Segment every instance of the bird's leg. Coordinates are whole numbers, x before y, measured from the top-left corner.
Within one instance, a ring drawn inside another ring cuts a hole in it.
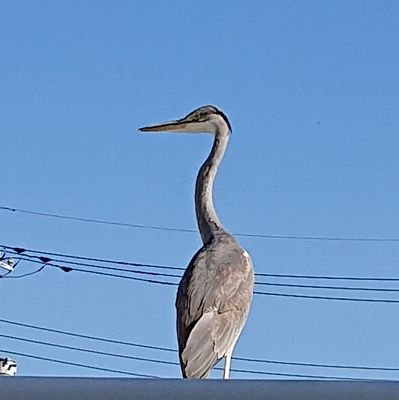
[[[223,378],[225,379],[229,379],[230,373],[230,368],[232,353],[230,350],[226,355],[225,358],[224,373]]]

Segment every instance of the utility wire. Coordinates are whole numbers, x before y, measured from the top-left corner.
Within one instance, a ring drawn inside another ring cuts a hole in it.
[[[257,371],[245,369],[241,369],[231,368],[230,371],[234,372],[251,374],[255,374],[273,376],[291,377],[300,378],[316,379],[327,380],[352,381],[386,381],[382,379],[375,379],[355,378],[351,377],[331,376],[322,375],[308,374],[286,373],[273,372],[263,371]],[[221,368],[216,368],[222,370]]]
[[[51,266],[65,269],[69,267],[63,267],[58,264],[54,264],[53,262],[82,266],[87,266],[104,270],[117,271],[132,274],[146,275],[164,277],[181,278],[183,275],[161,273],[136,270],[128,270],[128,269],[99,265],[91,263],[85,263],[74,261],[58,259],[52,259],[29,255],[27,254],[22,254],[19,259],[29,262],[38,263],[46,262]],[[255,284],[261,286],[293,288],[316,289],[336,290],[355,291],[387,292],[390,293],[398,293],[399,289],[395,288],[377,288],[367,287],[345,286],[310,285],[305,284],[276,283],[255,281]],[[33,275],[41,271],[46,266],[44,265],[36,271],[17,276],[10,275],[9,278],[20,278]],[[151,284],[160,282],[152,280]],[[112,276],[121,276],[112,274]]]
[[[299,279],[306,279],[337,280],[361,281],[391,282],[399,282],[399,278],[395,277],[367,277],[345,276],[334,276],[320,275],[298,274],[280,274],[276,273],[272,274],[266,273],[258,273],[255,275],[262,277],[288,278]]]
[[[45,267],[45,265],[42,265],[42,266],[35,270],[34,271],[19,275],[9,275],[7,274],[0,276],[0,279],[16,279],[25,278],[29,276],[32,276],[42,271]],[[11,270],[9,273],[12,272]]]
[[[0,318],[0,322],[16,326],[53,333],[55,333],[67,336],[75,337],[108,343],[141,348],[155,350],[170,352],[174,352],[178,351],[172,348],[156,346],[135,343],[133,342],[118,340],[96,336],[81,334],[76,333],[68,331],[55,329],[31,324],[23,323]]]
[[[178,283],[153,279],[142,278],[130,276],[111,273],[96,271],[73,267],[65,267],[65,266],[49,262],[44,265],[48,267],[60,269],[64,271],[70,272],[72,271],[84,273],[97,275],[101,276],[117,278],[130,280],[149,283],[170,286],[178,286]],[[38,262],[34,260],[30,260],[30,262]],[[35,273],[40,272],[38,269]]]
[[[252,293],[259,295],[271,296],[284,297],[292,298],[313,299],[324,300],[345,301],[360,302],[383,303],[387,303],[398,304],[399,300],[387,299],[382,299],[360,298],[339,297],[327,296],[305,295],[293,294],[277,293],[269,292],[255,291]]]
[[[23,357],[31,358],[60,364],[80,367],[90,369],[101,371],[116,373],[126,375],[143,378],[160,378],[159,376],[146,374],[136,373],[131,372],[101,367],[85,364],[73,362],[57,359],[39,356],[31,354],[23,353],[10,350],[6,349],[0,349],[0,352],[6,353]]]
[[[197,233],[197,230],[191,229],[163,226],[142,224],[137,224],[99,219],[88,218],[45,212],[41,212],[18,208],[5,206],[0,206],[0,210],[9,212],[26,214],[44,217],[83,222],[117,226],[131,228],[164,231],[170,231],[188,233]],[[302,240],[323,241],[338,241],[361,242],[399,242],[399,238],[395,237],[356,237],[324,236],[302,235],[282,235],[258,233],[241,233],[237,232],[236,236],[257,238],[274,239]]]
[[[178,284],[173,282],[163,281],[153,279],[149,279],[129,276],[116,274],[97,271],[84,269],[80,268],[76,268],[68,267],[50,262],[47,262],[41,267],[36,270],[32,272],[17,276],[0,276],[0,279],[21,278],[34,275],[39,273],[43,271],[45,267],[47,267],[59,269],[65,272],[70,272],[72,271],[85,273],[104,276],[117,278],[137,281],[155,284],[158,284],[170,286],[177,286]],[[26,261],[34,263],[44,264],[38,260],[24,259]]]
[[[33,211],[25,209],[15,208],[4,206],[0,206],[0,210],[32,215],[36,216],[47,217],[66,220],[106,225],[110,225],[130,228],[154,230],[169,231],[183,232],[190,233],[196,233],[196,230],[192,229],[188,229],[180,228],[151,225],[140,224],[128,223],[117,221],[112,221],[100,219],[87,218],[68,215],[63,215],[54,213]]]
[[[162,277],[181,278],[183,274],[177,274],[163,273],[148,271],[144,271],[136,269],[130,269],[114,267],[107,266],[90,263],[67,260],[52,258],[36,256],[36,255],[23,254],[19,255],[19,259],[29,262],[44,263],[52,262],[65,264],[97,268],[98,269],[115,271],[134,274],[155,276]]]
[[[398,293],[399,289],[391,288],[378,288],[364,287],[342,286],[336,286],[318,285],[296,284],[280,283],[258,282],[254,282],[258,285],[265,286],[277,287],[292,288],[319,289],[332,290],[359,291],[363,291],[384,292],[391,292]]]
[[[179,366],[179,363],[165,360],[154,359],[145,357],[130,356],[116,353],[112,353],[88,349],[74,346],[70,346],[53,343],[8,335],[0,334],[0,337],[42,345],[70,350],[112,357],[128,359],[137,361],[141,361],[167,365]],[[231,372],[235,372],[242,373],[260,375],[273,375],[289,377],[295,377],[319,379],[351,380],[365,380],[365,379],[353,377],[332,376],[309,374],[284,373],[268,371],[247,369],[241,369],[231,368]],[[222,370],[224,369],[216,366],[215,370]],[[154,377],[148,375],[145,377]],[[115,369],[110,371],[115,372]]]
[[[399,300],[389,299],[361,298],[345,297],[341,297],[314,295],[291,294],[285,293],[271,292],[257,291],[252,292],[256,295],[273,296],[292,298],[312,299],[319,300],[349,301],[356,302],[388,303],[398,304]],[[178,286],[178,283],[166,281],[161,281],[153,279],[149,279],[109,273],[73,267],[65,267],[64,266],[52,263],[46,263],[46,266],[63,270],[67,268],[68,272],[73,271],[109,277],[138,281],[155,284],[159,284],[169,286]],[[35,273],[39,273],[42,269],[39,270],[32,272]],[[29,261],[35,262],[33,259]]]
[[[140,267],[147,267],[161,269],[175,270],[179,270],[184,271],[186,268],[156,264],[140,263],[109,259],[88,257],[81,256],[75,255],[71,255],[62,253],[42,251],[41,250],[27,249],[19,247],[8,246],[0,243],[1,248],[12,251],[17,254],[22,254],[26,252],[36,254],[41,254],[58,257],[91,261],[103,263],[108,263],[112,264],[129,266]]]
[[[7,251],[11,251],[15,254],[21,255],[22,254],[26,257],[32,257],[31,255],[27,255],[26,253],[39,254],[54,257],[52,256],[78,260],[82,260],[91,261],[109,264],[139,267],[147,267],[156,269],[177,270],[184,271],[185,268],[173,266],[169,266],[156,264],[140,263],[109,259],[88,257],[39,250],[20,248],[22,247],[9,246],[4,244],[0,244],[0,247]],[[393,282],[399,282],[399,277],[367,277],[345,276],[331,276],[321,275],[299,274],[260,273],[259,272],[254,275],[260,277],[285,278],[300,279],[340,280],[359,281]],[[36,257],[44,262],[42,257]],[[61,261],[66,263],[69,261]],[[130,270],[126,270],[127,273]]]
[[[131,347],[141,348],[172,353],[177,353],[176,349],[168,347],[150,345],[126,341],[118,340],[102,337],[82,334],[40,326],[4,319],[0,319],[0,322],[11,325],[36,330],[85,339],[106,343],[116,344]],[[265,359],[244,357],[234,356],[233,359],[240,361],[257,363],[283,365],[325,368],[362,370],[379,371],[387,371],[398,372],[399,368],[390,367],[372,366],[350,365],[333,364],[319,363],[299,362],[284,361]]]
[[[73,346],[64,345],[60,344],[26,338],[12,335],[0,334],[0,338],[1,337],[8,339],[14,340],[36,344],[59,348],[68,350],[72,350],[82,352],[94,354],[98,355],[109,356],[137,361],[144,361],[153,363],[170,365],[179,366],[179,363],[171,361],[155,359],[144,357],[133,356],[117,353],[113,353],[95,350]]]
[[[388,303],[398,304],[399,300],[389,299],[361,298],[345,297],[323,296],[295,294],[272,292],[254,291],[253,293],[257,295],[271,296],[275,296],[291,298],[313,299],[322,300],[348,301],[357,302]],[[60,269],[69,272],[73,271],[109,277],[138,281],[155,284],[159,284],[169,286],[178,286],[178,283],[167,281],[158,281],[160,280],[142,278],[116,274],[103,272],[73,267],[68,267],[50,262],[46,262],[44,266]],[[32,275],[42,271],[44,268],[40,268],[28,275]],[[40,261],[27,259],[31,262],[40,263]],[[0,278],[6,279],[9,276],[5,276]]]

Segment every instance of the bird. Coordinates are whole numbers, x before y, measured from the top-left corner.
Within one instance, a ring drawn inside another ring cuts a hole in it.
[[[229,379],[232,354],[236,343],[246,322],[253,296],[254,278],[253,262],[248,252],[242,248],[236,239],[222,224],[216,213],[213,201],[213,187],[218,168],[224,156],[232,131],[228,118],[220,109],[212,105],[206,105],[196,109],[180,119],[139,128],[143,132],[209,133],[213,135],[213,144],[209,155],[200,168],[196,179],[195,190],[195,207],[197,222],[203,245],[192,258],[179,284],[175,303],[177,314],[176,322],[180,364],[183,378],[194,379],[206,379],[215,365],[224,358],[224,366],[223,379]]]

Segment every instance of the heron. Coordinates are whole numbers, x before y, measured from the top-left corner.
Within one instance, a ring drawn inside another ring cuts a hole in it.
[[[207,378],[211,370],[221,359],[225,358],[223,378],[229,380],[232,352],[246,322],[253,294],[254,278],[253,264],[250,255],[226,229],[222,224],[216,213],[213,201],[213,187],[218,168],[223,158],[232,131],[230,123],[225,114],[215,106],[207,105],[198,108],[180,119],[140,128],[144,132],[166,132],[209,133],[214,136],[213,145],[209,155],[200,168],[197,176],[195,188],[195,207],[197,222],[203,245],[192,258],[179,284],[175,303],[177,314],[177,334],[180,364],[183,378],[199,379]]]

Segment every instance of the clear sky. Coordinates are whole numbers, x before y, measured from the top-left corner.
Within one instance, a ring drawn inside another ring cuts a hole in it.
[[[212,145],[210,136],[138,134],[137,127],[179,117],[204,104],[215,104],[226,112],[234,129],[230,145],[216,181],[215,204],[221,219],[229,231],[278,235],[308,235],[342,237],[399,237],[398,134],[399,72],[399,3],[395,1],[136,1],[0,1],[0,181],[2,206],[140,224],[196,229],[192,194],[196,173]],[[158,346],[175,347],[175,287],[171,287],[76,272],[65,273],[50,268],[25,279],[0,280],[0,318],[52,328]],[[235,355],[285,361],[399,367],[397,339],[399,304],[334,301],[256,295],[245,330],[236,347]],[[169,232],[74,222],[0,211],[0,244],[75,255],[184,267],[201,244],[197,233]],[[399,277],[399,242],[308,241],[240,237],[240,241],[252,256],[258,273]],[[180,377],[179,367],[74,352],[0,337],[0,349],[165,377]],[[0,323],[1,334],[130,355],[176,361],[178,355],[71,338]],[[232,367],[287,373],[399,379],[399,372],[356,371],[258,364],[235,361]],[[117,376],[109,373],[56,364],[3,353],[17,359],[20,375]],[[399,299],[399,294],[257,286],[257,290],[292,294]],[[399,288],[399,283],[356,282],[261,278],[263,282]],[[13,275],[35,270],[36,265],[21,261]],[[263,376],[232,372],[233,378],[259,378]]]

